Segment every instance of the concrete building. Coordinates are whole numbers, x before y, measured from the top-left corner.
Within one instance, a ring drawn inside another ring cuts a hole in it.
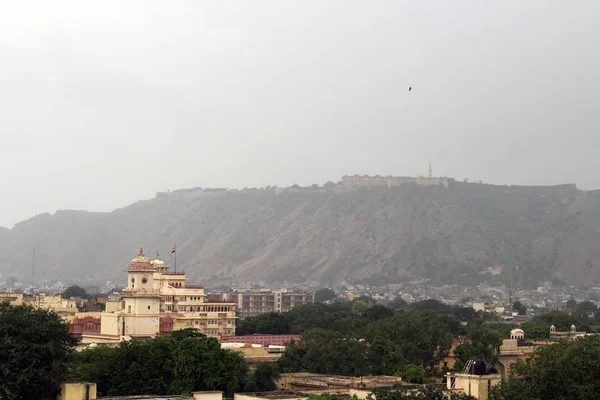
[[[0,302],[6,302],[14,306],[22,305],[23,303],[23,294],[21,293],[5,292],[4,293],[0,293]]]
[[[216,292],[208,294],[208,298],[212,300],[235,302],[240,318],[252,317],[261,314],[272,312],[286,312],[298,306],[314,302],[314,293],[301,292],[285,289],[270,289],[235,289],[229,292]]]
[[[254,364],[262,362],[276,362],[281,358],[282,354],[280,347],[273,349],[256,344],[244,343],[221,343],[221,349],[228,349],[243,355],[245,359],[250,365],[251,369]]]
[[[78,382],[74,383],[63,383],[61,386],[61,393],[57,396],[57,400],[143,400],[223,400],[223,392],[219,391],[211,391],[193,392],[192,397],[176,395],[157,396],[151,395],[116,396],[104,397],[97,397],[96,383],[83,383]]]
[[[502,380],[500,374],[486,374],[482,375],[470,374],[459,374],[447,373],[447,388],[457,392],[461,392],[480,400],[487,400],[492,387],[499,384]]]
[[[61,295],[49,296],[39,295],[25,301],[25,302],[36,308],[39,308],[54,312],[61,316],[64,320],[70,321],[75,317],[79,310],[77,301],[73,299],[64,299]]]
[[[221,343],[244,343],[255,344],[265,346],[284,346],[288,343],[293,340],[297,343],[299,343],[301,339],[300,335],[278,335],[258,334],[254,334],[256,335],[223,337],[220,340]]]
[[[226,301],[205,301],[204,287],[187,284],[185,273],[170,272],[170,267],[158,258],[152,261],[144,256],[142,246],[139,253],[131,262],[127,268],[127,287],[123,290],[120,305],[111,304],[107,311],[88,316],[100,317],[100,332],[85,332],[81,334],[83,344],[112,344],[133,338],[151,338],[177,330],[188,328],[196,329],[208,336],[218,337],[235,335],[236,316],[234,303]]]

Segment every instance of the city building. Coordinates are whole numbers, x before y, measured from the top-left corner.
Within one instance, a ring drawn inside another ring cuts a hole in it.
[[[301,292],[287,289],[234,289],[233,291],[225,292],[214,292],[207,295],[210,300],[235,302],[240,318],[252,317],[261,314],[272,312],[286,312],[298,306],[314,302],[314,293]]]
[[[100,317],[100,332],[97,332],[97,325],[90,321],[83,323],[94,327],[93,331],[80,332],[83,344],[113,344],[133,338],[151,338],[177,330],[188,328],[193,328],[211,337],[235,336],[236,304],[228,301],[206,301],[203,286],[187,285],[185,273],[170,272],[170,267],[158,258],[152,261],[144,255],[141,246],[139,253],[127,267],[127,287],[123,290],[119,309],[113,302],[107,302],[107,312],[78,314],[77,317]]]
[[[31,298],[26,299],[26,303],[34,307],[54,312],[61,316],[64,319],[68,321],[72,320],[79,311],[79,305],[77,300],[71,299],[64,299],[62,295],[48,296],[42,295],[38,295]]]
[[[454,373],[447,373],[447,388],[452,390],[452,391],[464,393],[479,400],[487,400],[492,387],[499,384],[502,380],[500,374],[476,374]]]
[[[221,349],[228,349],[242,354],[247,362],[253,367],[253,364],[265,362],[277,362],[281,357],[285,348],[281,346],[267,347],[257,344],[227,342],[229,343],[221,343]]]
[[[222,337],[220,340],[221,343],[244,343],[260,345],[265,346],[284,346],[292,340],[299,344],[301,339],[300,335],[278,335],[258,334],[253,335],[243,336],[236,336]]]
[[[22,305],[23,303],[23,294],[21,293],[5,292],[4,293],[0,293],[0,302],[6,302],[14,306]]]

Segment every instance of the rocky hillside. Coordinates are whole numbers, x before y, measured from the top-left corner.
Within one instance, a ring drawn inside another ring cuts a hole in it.
[[[110,213],[67,211],[41,215],[18,224],[11,230],[0,230],[0,272],[31,276],[32,250],[36,247],[36,276],[86,279],[124,281],[122,272],[141,244],[152,257],[157,249],[172,265],[171,246],[177,244],[178,270],[184,269],[196,280],[216,282],[228,278],[238,281],[256,280],[333,282],[343,280],[360,280],[372,282],[399,282],[423,278],[439,281],[474,283],[484,280],[510,280],[528,284],[551,278],[573,285],[599,285],[600,280],[600,192],[580,192],[572,185],[549,187],[514,187],[456,183],[448,187],[425,187],[409,184],[391,189],[365,189],[342,192],[332,187],[230,191],[185,190],[159,195],[151,200],[141,201]]]

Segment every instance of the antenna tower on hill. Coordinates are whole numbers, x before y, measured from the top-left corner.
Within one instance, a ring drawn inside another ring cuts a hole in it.
[[[429,178],[432,178],[432,167],[430,162],[429,165]]]

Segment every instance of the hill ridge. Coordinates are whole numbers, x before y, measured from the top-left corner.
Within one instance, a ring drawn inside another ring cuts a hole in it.
[[[166,255],[174,243],[178,249],[178,269],[185,269],[195,281],[214,282],[260,280],[333,282],[338,281],[399,282],[426,277],[433,281],[474,284],[483,280],[514,281],[529,285],[548,278],[575,285],[598,285],[600,278],[600,249],[596,249],[600,236],[600,191],[580,191],[572,184],[549,186],[504,186],[452,181],[448,186],[407,183],[395,186],[350,186],[329,182],[322,186],[231,190],[194,188],[158,193],[154,198],[137,202],[110,212],[91,212],[72,210],[40,215],[18,223],[11,229],[0,230],[0,273],[16,273],[26,279],[30,276],[32,248],[36,247],[36,275],[46,278],[105,280],[123,281],[122,271],[141,244],[152,253],[157,250]]]

